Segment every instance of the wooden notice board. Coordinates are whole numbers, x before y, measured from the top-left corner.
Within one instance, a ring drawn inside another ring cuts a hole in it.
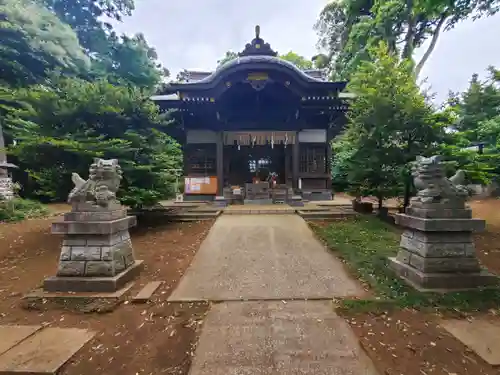
[[[208,195],[217,194],[217,177],[213,176],[206,177],[185,177],[185,194],[191,194]]]

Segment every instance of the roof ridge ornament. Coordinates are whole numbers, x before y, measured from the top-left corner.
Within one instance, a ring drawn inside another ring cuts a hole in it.
[[[274,51],[271,47],[269,43],[265,43],[263,39],[260,36],[260,26],[256,24],[255,29],[255,38],[251,42],[246,45],[244,50],[238,54],[239,57],[248,56],[276,56],[279,54]]]

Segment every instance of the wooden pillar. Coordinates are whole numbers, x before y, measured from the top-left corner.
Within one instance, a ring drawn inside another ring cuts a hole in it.
[[[327,189],[331,190],[332,186],[332,156],[333,158],[332,151],[332,145],[331,147],[332,139],[331,130],[329,129],[327,130],[326,151],[326,165],[327,167],[326,172],[328,175],[328,177],[326,185]]]
[[[299,171],[299,164],[300,146],[298,138],[298,133],[296,133],[295,141],[293,145],[292,152],[292,185],[294,189],[298,189]]]
[[[284,149],[285,174],[284,177],[285,184],[288,185],[288,182],[290,174],[290,161],[289,152],[290,148],[289,147]]]
[[[224,179],[223,146],[224,148],[223,137],[224,133],[225,132],[221,131],[217,133],[216,146],[216,162],[217,184],[217,196],[223,196]]]

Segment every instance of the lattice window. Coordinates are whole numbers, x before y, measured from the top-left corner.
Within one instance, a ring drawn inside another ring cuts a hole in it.
[[[327,172],[327,162],[326,147],[323,145],[319,146],[311,145],[301,145],[300,155],[299,170],[302,173],[322,173],[322,174]]]
[[[216,175],[216,155],[215,147],[212,147],[212,145],[189,145],[186,149],[185,155],[186,159],[186,169],[189,174],[194,174],[207,176]]]

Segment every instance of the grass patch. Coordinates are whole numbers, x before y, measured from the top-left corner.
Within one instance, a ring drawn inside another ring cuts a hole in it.
[[[39,202],[25,199],[17,198],[9,200],[4,200],[0,201],[0,222],[13,222],[20,221],[25,219],[45,217],[49,215],[50,211],[47,207]]]
[[[427,308],[432,307],[446,310],[465,311],[476,311],[500,307],[500,290],[490,289],[445,293],[424,293],[417,291],[402,281],[388,266],[388,257],[395,256],[399,249],[400,233],[391,225],[371,216],[362,216],[352,219],[339,221],[326,226],[321,226],[311,223],[312,229],[338,256],[344,260],[353,274],[362,281],[368,284],[376,296],[376,300],[347,300],[343,301],[341,308],[349,310],[358,310],[365,311],[381,309],[387,309],[388,304],[397,307]]]

